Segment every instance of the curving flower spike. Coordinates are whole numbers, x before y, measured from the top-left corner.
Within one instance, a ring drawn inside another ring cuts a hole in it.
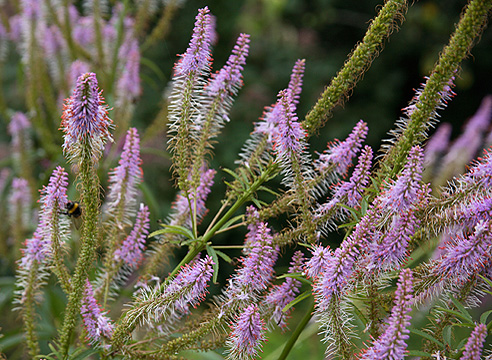
[[[210,53],[211,43],[215,36],[214,31],[212,17],[207,6],[202,9],[199,9],[198,16],[197,14],[192,37],[190,41],[188,49],[182,56],[180,60],[175,67],[175,72],[174,76],[186,75],[195,72],[199,72],[210,66],[211,58]]]
[[[486,324],[477,324],[471,334],[465,346],[465,350],[460,360],[480,360],[485,340],[488,332]]]
[[[445,152],[448,147],[452,130],[451,124],[447,123],[442,123],[428,141],[425,147],[425,151],[424,162],[427,165],[432,164]]]
[[[212,75],[212,79],[206,89],[207,93],[212,96],[220,94],[223,98],[231,93],[235,94],[242,84],[242,73],[243,67],[246,63],[246,57],[248,56],[249,44],[249,34],[240,34],[232,52],[225,66],[218,72]]]
[[[353,129],[350,135],[345,140],[341,142],[337,140],[332,144],[329,144],[329,148],[322,154],[319,157],[315,164],[318,170],[322,172],[333,166],[335,171],[342,176],[345,176],[348,170],[352,165],[352,161],[355,156],[361,147],[367,135],[368,129],[368,125],[364,121],[360,120]]]
[[[235,319],[235,323],[231,324],[232,331],[226,343],[228,354],[227,359],[232,360],[247,360],[256,358],[262,345],[262,342],[266,340],[264,325],[263,321],[260,317],[260,312],[256,304],[251,304]]]
[[[405,269],[401,271],[395,293],[395,304],[392,309],[389,319],[389,324],[385,331],[378,339],[374,341],[373,346],[366,351],[361,358],[361,360],[397,360],[404,359],[407,346],[406,341],[409,337],[409,328],[411,318],[409,314],[413,300],[412,291],[413,293],[413,275],[411,269]]]
[[[63,150],[69,161],[75,164],[79,164],[84,157],[90,157],[93,162],[97,162],[101,155],[107,141],[113,141],[112,136],[109,131],[112,127],[112,121],[108,116],[108,108],[105,104],[102,95],[98,88],[98,82],[94,73],[86,73],[78,77],[76,86],[71,97],[66,100],[62,116],[61,129],[65,133],[64,138]]]
[[[150,213],[148,207],[141,204],[133,230],[131,232],[123,242],[120,248],[115,251],[115,257],[117,260],[121,260],[127,265],[135,269],[138,267],[143,257],[143,251],[145,247],[145,241],[149,232]]]
[[[87,333],[91,343],[99,342],[102,336],[107,338],[111,338],[114,326],[110,320],[101,309],[95,298],[92,286],[88,280],[86,280],[80,310]]]

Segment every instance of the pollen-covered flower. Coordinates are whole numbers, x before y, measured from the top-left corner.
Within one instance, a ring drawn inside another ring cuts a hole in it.
[[[262,343],[266,339],[265,334],[264,323],[260,316],[260,312],[257,305],[251,304],[236,318],[234,323],[231,324],[232,331],[226,343],[228,354],[227,359],[234,360],[241,360],[256,359],[258,352],[261,349]]]
[[[114,326],[110,320],[101,309],[95,298],[92,286],[88,280],[86,280],[80,310],[87,333],[91,343],[99,342],[103,336],[109,339],[112,335]]]
[[[389,324],[384,332],[363,355],[360,359],[367,360],[399,360],[404,359],[407,346],[406,341],[409,337],[410,332],[408,329],[411,317],[408,315],[411,310],[413,286],[413,277],[411,269],[405,269],[401,271],[395,294],[395,304],[391,311],[391,314],[388,320]]]
[[[460,360],[480,360],[483,348],[484,342],[487,336],[487,326],[484,324],[477,324],[474,329],[469,338],[465,346],[465,350]]]
[[[352,165],[352,161],[361,147],[367,135],[368,129],[367,123],[361,120],[356,125],[349,136],[342,142],[335,140],[323,154],[321,154],[316,162],[316,166],[319,171],[324,171],[333,166],[335,171],[342,176],[346,174],[348,170]]]
[[[127,265],[133,268],[137,268],[143,257],[143,251],[145,247],[145,241],[149,232],[150,213],[148,207],[142,204],[138,213],[134,228],[123,242],[120,248],[115,251],[115,255],[116,259],[120,259]]]
[[[83,158],[90,158],[94,162],[98,160],[102,153],[104,146],[108,140],[112,142],[112,137],[109,130],[112,126],[112,121],[108,116],[108,108],[105,104],[102,95],[98,88],[98,82],[94,73],[85,73],[78,78],[76,86],[71,97],[66,100],[62,117],[61,128],[65,134],[64,138],[63,151],[71,162],[75,164],[79,164]]]
[[[143,174],[141,167],[140,148],[140,140],[136,128],[130,128],[127,133],[119,164],[109,175],[109,192],[108,197],[109,203],[107,211],[111,213],[116,211],[123,212],[125,218],[129,219],[134,213],[137,191],[137,187],[142,180]]]
[[[282,328],[284,328],[288,325],[286,321],[293,309],[292,307],[284,312],[283,310],[295,297],[298,293],[301,286],[301,282],[294,278],[288,276],[281,285],[275,285],[270,291],[265,298],[266,306],[272,309],[272,313],[271,321],[277,324]],[[292,274],[301,272],[304,259],[302,252],[297,251],[292,258],[288,272],[288,274]]]

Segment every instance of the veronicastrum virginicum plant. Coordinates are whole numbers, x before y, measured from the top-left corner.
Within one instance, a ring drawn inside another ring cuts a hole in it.
[[[468,124],[462,138],[449,147],[444,139],[449,132],[444,126],[426,144],[428,129],[437,123],[438,113],[454,95],[452,86],[460,65],[485,27],[492,0],[472,0],[465,9],[455,30],[434,68],[398,122],[376,163],[372,147],[363,144],[369,128],[361,119],[344,141],[334,141],[316,159],[309,149],[309,137],[322,127],[334,108],[346,100],[406,11],[407,1],[388,0],[370,24],[367,33],[302,122],[296,114],[306,61],[296,60],[288,86],[279,92],[277,101],[264,112],[240,154],[236,170],[224,170],[231,177],[221,207],[206,225],[202,223],[216,170],[210,168],[214,142],[229,119],[229,113],[242,83],[242,73],[249,53],[249,36],[241,33],[223,69],[211,74],[215,19],[207,7],[199,9],[189,46],[175,65],[168,103],[168,150],[172,157],[172,172],[179,190],[170,216],[149,236],[150,209],[138,201],[142,176],[139,134],[135,128],[127,129],[118,165],[109,173],[107,190],[102,194],[98,168],[113,139],[114,126],[96,76],[86,63],[73,61],[72,94],[64,103],[62,116],[63,152],[75,178],[78,205],[82,210],[80,230],[71,232],[67,192],[69,173],[58,165],[41,193],[37,228],[18,252],[15,302],[21,315],[28,356],[61,359],[90,357],[172,359],[186,358],[187,351],[216,351],[228,359],[258,359],[269,331],[279,328],[286,330],[295,309],[305,307],[295,330],[284,332],[285,344],[279,358],[284,360],[307,325],[314,321],[324,339],[327,358],[354,359],[401,359],[408,357],[479,359],[492,326],[487,308],[477,317],[467,309],[479,305],[492,286],[492,233],[491,200],[492,156],[488,152],[470,164],[466,172],[449,180],[446,186],[437,188],[429,180],[429,168],[444,176],[451,170],[445,161],[440,169],[435,159],[459,151],[461,145],[489,127],[492,102],[486,98],[477,114]],[[60,53],[96,57],[104,67],[103,83],[116,90],[115,115],[124,116],[131,99],[137,95],[139,47],[135,35],[142,23],[125,18],[125,8],[116,10],[112,20],[116,28],[134,30],[111,35],[119,46],[102,41],[113,29],[100,20],[100,2],[92,3],[93,16],[79,21],[73,7],[64,9],[66,17],[78,24],[71,29],[66,20],[48,28],[57,39]],[[42,355],[37,310],[43,302],[43,290],[52,284],[52,273],[67,300],[55,338],[49,340],[50,354]],[[14,239],[20,242],[29,222],[29,173],[13,180],[10,199]],[[43,12],[55,11],[49,0],[44,8],[26,0],[20,18],[24,45],[37,41],[33,34]],[[14,153],[23,175],[29,119],[16,113],[11,122]],[[207,299],[207,287],[218,279],[219,264],[234,263],[227,250],[240,246],[242,254],[231,276],[219,294]],[[217,246],[216,235],[240,226],[248,228],[244,241],[230,246]],[[179,246],[188,251],[167,277],[162,275],[164,259]],[[36,55],[28,45],[23,60],[30,72],[29,81],[36,81]],[[276,272],[276,263],[288,247],[296,247],[285,273]],[[336,228],[345,236],[338,247],[330,248],[325,241]],[[36,106],[36,97],[30,97],[34,122],[43,122],[43,109]],[[430,309],[430,321],[418,329],[412,328],[413,320]],[[269,224],[270,218],[289,215],[289,223],[274,229]],[[81,32],[93,26],[94,46],[87,47]],[[118,50],[128,59],[123,71],[117,66]],[[274,178],[282,179],[278,189],[267,188]],[[116,72],[125,76],[115,86]],[[264,192],[276,198],[265,202]],[[204,301],[210,306],[194,310]],[[51,143],[45,147],[55,153]],[[410,333],[415,338],[410,348]],[[152,36],[142,46],[149,46]]]

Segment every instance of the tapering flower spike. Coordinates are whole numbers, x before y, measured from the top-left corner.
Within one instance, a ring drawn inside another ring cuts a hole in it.
[[[175,67],[175,76],[188,74],[202,71],[209,66],[211,61],[210,50],[214,34],[214,25],[208,7],[199,10],[196,20],[191,41],[187,50],[181,57],[181,59]]]
[[[61,128],[65,134],[64,139],[63,150],[69,160],[74,164],[80,164],[84,158],[91,158],[94,163],[101,157],[104,146],[107,141],[112,141],[112,137],[109,131],[112,126],[112,121],[108,116],[108,108],[98,87],[98,82],[94,73],[86,73],[78,77],[76,86],[71,97],[66,100],[62,117]]]
[[[8,126],[8,130],[12,138],[12,144],[14,148],[18,148],[22,143],[22,133],[27,129],[31,127],[30,122],[26,115],[20,112],[17,112],[12,115],[11,120]]]
[[[407,209],[418,201],[423,189],[421,185],[423,166],[423,152],[420,146],[413,146],[409,153],[407,161],[402,172],[394,184],[391,185],[390,188],[382,193],[379,198],[381,208],[390,210],[394,212],[402,211]]]
[[[110,339],[112,335],[114,326],[110,320],[101,309],[94,296],[92,286],[88,280],[86,280],[81,308],[80,310],[88,337],[91,343],[95,343],[100,341],[102,337]]]
[[[427,143],[425,147],[425,151],[424,162],[427,165],[433,164],[439,157],[443,155],[448,147],[451,134],[452,128],[451,124],[447,123],[442,123],[437,129]]]
[[[486,324],[477,324],[471,334],[465,346],[465,350],[460,360],[480,360],[485,340],[488,332]]]
[[[301,285],[300,281],[291,277],[287,277],[281,285],[275,285],[270,291],[265,298],[265,302],[268,308],[272,309],[272,313],[271,322],[276,324],[282,328],[287,328],[287,320],[293,309],[292,307],[285,312],[282,310],[293,300],[294,300],[300,289]],[[288,272],[288,274],[301,273],[304,259],[301,251],[297,251],[292,258]]]
[[[237,317],[235,323],[231,324],[232,331],[226,343],[228,353],[227,360],[247,360],[257,358],[258,352],[261,349],[262,343],[266,339],[265,335],[264,324],[260,316],[260,312],[257,305],[251,304]]]
[[[352,161],[361,147],[367,135],[368,129],[367,123],[361,120],[356,125],[349,136],[342,142],[335,140],[328,148],[323,154],[321,154],[316,162],[316,166],[318,170],[323,172],[332,167],[334,167],[334,171],[340,175],[344,176],[352,165]]]
[[[142,204],[138,213],[134,228],[123,242],[120,248],[115,251],[115,256],[117,260],[121,259],[125,264],[133,268],[137,268],[139,265],[143,257],[143,251],[145,247],[145,241],[149,232],[150,213],[148,207]]]
[[[237,90],[242,84],[242,73],[243,67],[246,63],[246,58],[248,54],[250,40],[248,34],[240,34],[235,45],[231,55],[227,61],[226,65],[218,72],[212,76],[212,78],[206,89],[207,94],[213,96],[219,95],[223,99],[230,93],[235,94]]]
[[[127,133],[119,164],[109,175],[109,181],[108,208],[107,212],[121,215],[127,223],[130,217],[135,214],[135,206],[137,191],[137,186],[142,182],[143,174],[141,167],[140,148],[140,141],[138,133],[135,128],[130,128]]]
[[[126,102],[132,102],[141,94],[140,75],[139,71],[140,69],[140,55],[138,43],[137,39],[127,39],[123,46],[120,49],[120,58],[127,60],[122,70],[120,79],[118,81],[117,88],[118,102],[123,104]]]
[[[362,356],[361,359],[366,360],[399,360],[404,359],[407,346],[406,341],[409,337],[410,332],[408,329],[411,317],[408,315],[411,310],[413,286],[413,275],[411,269],[405,269],[401,271],[395,294],[395,302],[388,320],[389,324],[385,331]]]
[[[25,229],[30,220],[31,212],[31,193],[27,179],[19,178],[14,178],[12,181],[12,187],[11,192],[8,199],[10,219],[13,226],[16,226]]]

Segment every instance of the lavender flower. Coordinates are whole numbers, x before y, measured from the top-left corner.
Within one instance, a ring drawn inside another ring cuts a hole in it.
[[[322,273],[331,260],[333,253],[330,248],[326,248],[320,245],[314,245],[312,249],[310,249],[312,256],[309,260],[305,265],[304,273],[308,278],[315,279],[318,275]]]
[[[206,89],[208,94],[212,96],[220,95],[223,98],[230,93],[236,94],[237,90],[242,84],[242,75],[243,65],[245,65],[249,47],[249,34],[240,34],[235,45],[231,55],[226,64],[220,71],[213,75],[211,80]]]
[[[397,180],[385,191],[379,197],[380,202],[379,206],[383,209],[388,209],[394,212],[403,211],[407,209],[418,201],[422,193],[422,188],[421,183],[423,167],[423,150],[418,146],[414,146],[410,151],[408,157],[407,162]]]
[[[28,270],[32,265],[34,261],[40,263],[44,263],[48,255],[48,248],[46,242],[44,238],[40,232],[34,232],[32,238],[27,239],[25,243],[25,248],[21,250],[23,255],[20,261],[19,265],[21,269]]]
[[[232,331],[226,343],[228,350],[228,354],[227,359],[234,360],[244,360],[256,358],[261,347],[262,343],[266,339],[265,335],[264,324],[260,317],[260,313],[257,305],[251,304],[237,317],[235,322],[231,326]]]
[[[186,75],[195,72],[200,72],[209,67],[211,60],[210,53],[210,49],[214,31],[208,7],[199,10],[196,20],[191,41],[190,41],[189,46],[185,54],[181,55],[182,57],[180,61],[175,67],[175,76]]]
[[[259,133],[266,134],[268,143],[272,143],[279,136],[278,127],[282,114],[282,110],[279,104],[279,100],[275,104],[265,109],[262,119],[263,120],[255,125],[255,133]],[[292,70],[290,81],[287,90],[291,95],[291,104],[294,105],[294,109],[298,102],[300,94],[302,90],[302,79],[304,74],[305,60],[297,60]]]
[[[487,326],[484,324],[477,324],[474,329],[469,338],[465,346],[465,350],[460,360],[480,360],[483,347],[485,339],[487,336]]]
[[[292,307],[285,312],[283,311],[284,307],[294,300],[301,287],[301,282],[298,280],[288,276],[281,285],[275,285],[270,291],[265,298],[266,306],[272,309],[273,313],[271,321],[277,324],[282,328],[287,328],[287,323],[286,321],[293,309]],[[298,251],[293,256],[288,272],[290,274],[302,272],[302,265],[304,260],[302,252]]]
[[[13,226],[25,229],[25,228],[29,222],[31,214],[30,215],[31,201],[31,191],[27,180],[22,178],[14,178],[12,181],[12,187],[10,195],[8,199],[9,207],[10,220]]]
[[[150,213],[148,207],[141,204],[141,206],[133,229],[130,234],[123,242],[120,248],[115,251],[115,258],[118,260],[122,260],[127,265],[133,268],[137,268],[143,257],[143,253],[146,238],[149,232]]]
[[[88,280],[86,280],[81,306],[80,310],[87,333],[91,343],[99,342],[102,337],[111,338],[114,327],[111,321],[101,309],[94,297],[92,286]]]
[[[71,64],[66,76],[67,76],[67,83],[68,83],[70,87],[76,87],[77,83],[77,79],[82,75],[89,72],[90,66],[89,64],[83,61],[79,60],[74,60]]]
[[[95,73],[87,73],[80,76],[77,80],[77,84],[72,96],[66,100],[62,117],[61,128],[65,132],[64,139],[63,150],[71,162],[77,164],[81,162],[83,158],[90,157],[94,162],[100,158],[105,144],[107,140],[113,141],[109,130],[112,126],[112,121],[108,116],[108,107],[104,103],[104,98],[99,90]]]
[[[492,219],[479,221],[475,227],[474,233],[468,238],[458,238],[452,243],[447,246],[444,253],[439,261],[435,271],[438,274],[449,274],[457,278],[465,279],[474,273],[481,271],[485,267],[490,266],[491,261],[490,256],[492,249],[492,242],[491,238],[492,226]]]
[[[208,284],[213,274],[213,267],[214,263],[211,257],[207,255],[202,259],[195,260],[191,265],[185,264],[180,271],[165,290],[165,296],[172,298],[178,295],[178,297],[174,303],[174,307],[183,314],[188,313],[189,305],[196,307],[205,297],[207,290]]]
[[[12,137],[12,143],[13,147],[19,151],[18,147],[22,146],[22,141],[23,135],[27,129],[31,127],[30,122],[26,115],[20,112],[15,112],[12,116],[8,128],[9,133]]]
[[[276,143],[275,147],[278,153],[279,159],[288,159],[292,153],[300,153],[304,148],[303,140],[306,138],[306,132],[301,126],[295,113],[295,109],[292,103],[292,95],[289,91],[285,90],[279,93],[279,104],[281,108],[281,115],[278,127],[279,135],[275,141]]]
[[[452,130],[452,126],[448,123],[442,123],[437,129],[433,136],[429,140],[425,148],[425,156],[424,165],[428,166],[434,163],[439,157],[443,155],[446,150],[448,146]]]
[[[327,150],[322,154],[321,154],[316,162],[316,166],[319,171],[323,172],[334,165],[336,173],[344,176],[352,165],[352,160],[360,149],[367,135],[368,129],[367,123],[361,120],[356,125],[347,139],[342,142],[336,140],[330,144]]]
[[[196,215],[197,219],[201,219],[206,214],[207,210],[205,203],[209,193],[211,192],[211,188],[213,184],[213,179],[216,172],[214,169],[206,169],[204,166],[202,169],[201,181],[200,185],[196,188],[196,193],[190,195],[189,201],[182,193],[178,194],[177,198],[173,206],[177,214],[173,216],[173,220],[171,221],[171,225],[175,224],[178,220],[184,216],[189,216],[190,212],[189,203],[193,204],[196,202],[195,209],[196,207]]]
[[[482,158],[478,158],[478,161],[474,163],[474,164],[464,178],[465,183],[478,185],[485,188],[488,188],[492,186],[492,157],[490,152],[484,149],[484,155]]]
[[[349,181],[341,182],[335,185],[333,198],[328,202],[318,207],[316,216],[320,217],[326,213],[338,203],[343,203],[353,208],[359,208],[363,193],[369,182],[370,170],[372,163],[372,157],[373,153],[371,148],[369,146],[365,146],[360,155],[358,161],[358,163],[351,176]]]
[[[259,223],[259,213],[257,209],[253,205],[246,207],[246,219],[248,223],[247,227],[248,231],[245,237],[243,252],[246,256],[250,250],[253,246],[253,242],[255,241]]]
[[[143,174],[141,167],[140,148],[140,141],[138,133],[135,128],[130,128],[127,133],[123,150],[118,166],[110,173],[109,178],[108,212],[111,213],[122,214],[127,223],[130,217],[134,215],[134,206],[136,201],[137,187],[142,180]]]
[[[134,39],[129,39],[120,49],[120,58],[126,59],[126,62],[120,78],[117,85],[117,91],[119,102],[125,103],[134,101],[141,93],[140,78],[139,74],[140,66],[140,55],[138,41]]]
[[[410,331],[407,329],[410,324],[411,317],[407,314],[411,311],[413,284],[413,277],[411,269],[405,269],[401,271],[395,295],[395,304],[392,309],[391,314],[388,320],[389,324],[385,331],[362,356],[361,359],[366,360],[400,360],[404,358],[407,346],[406,341]]]

